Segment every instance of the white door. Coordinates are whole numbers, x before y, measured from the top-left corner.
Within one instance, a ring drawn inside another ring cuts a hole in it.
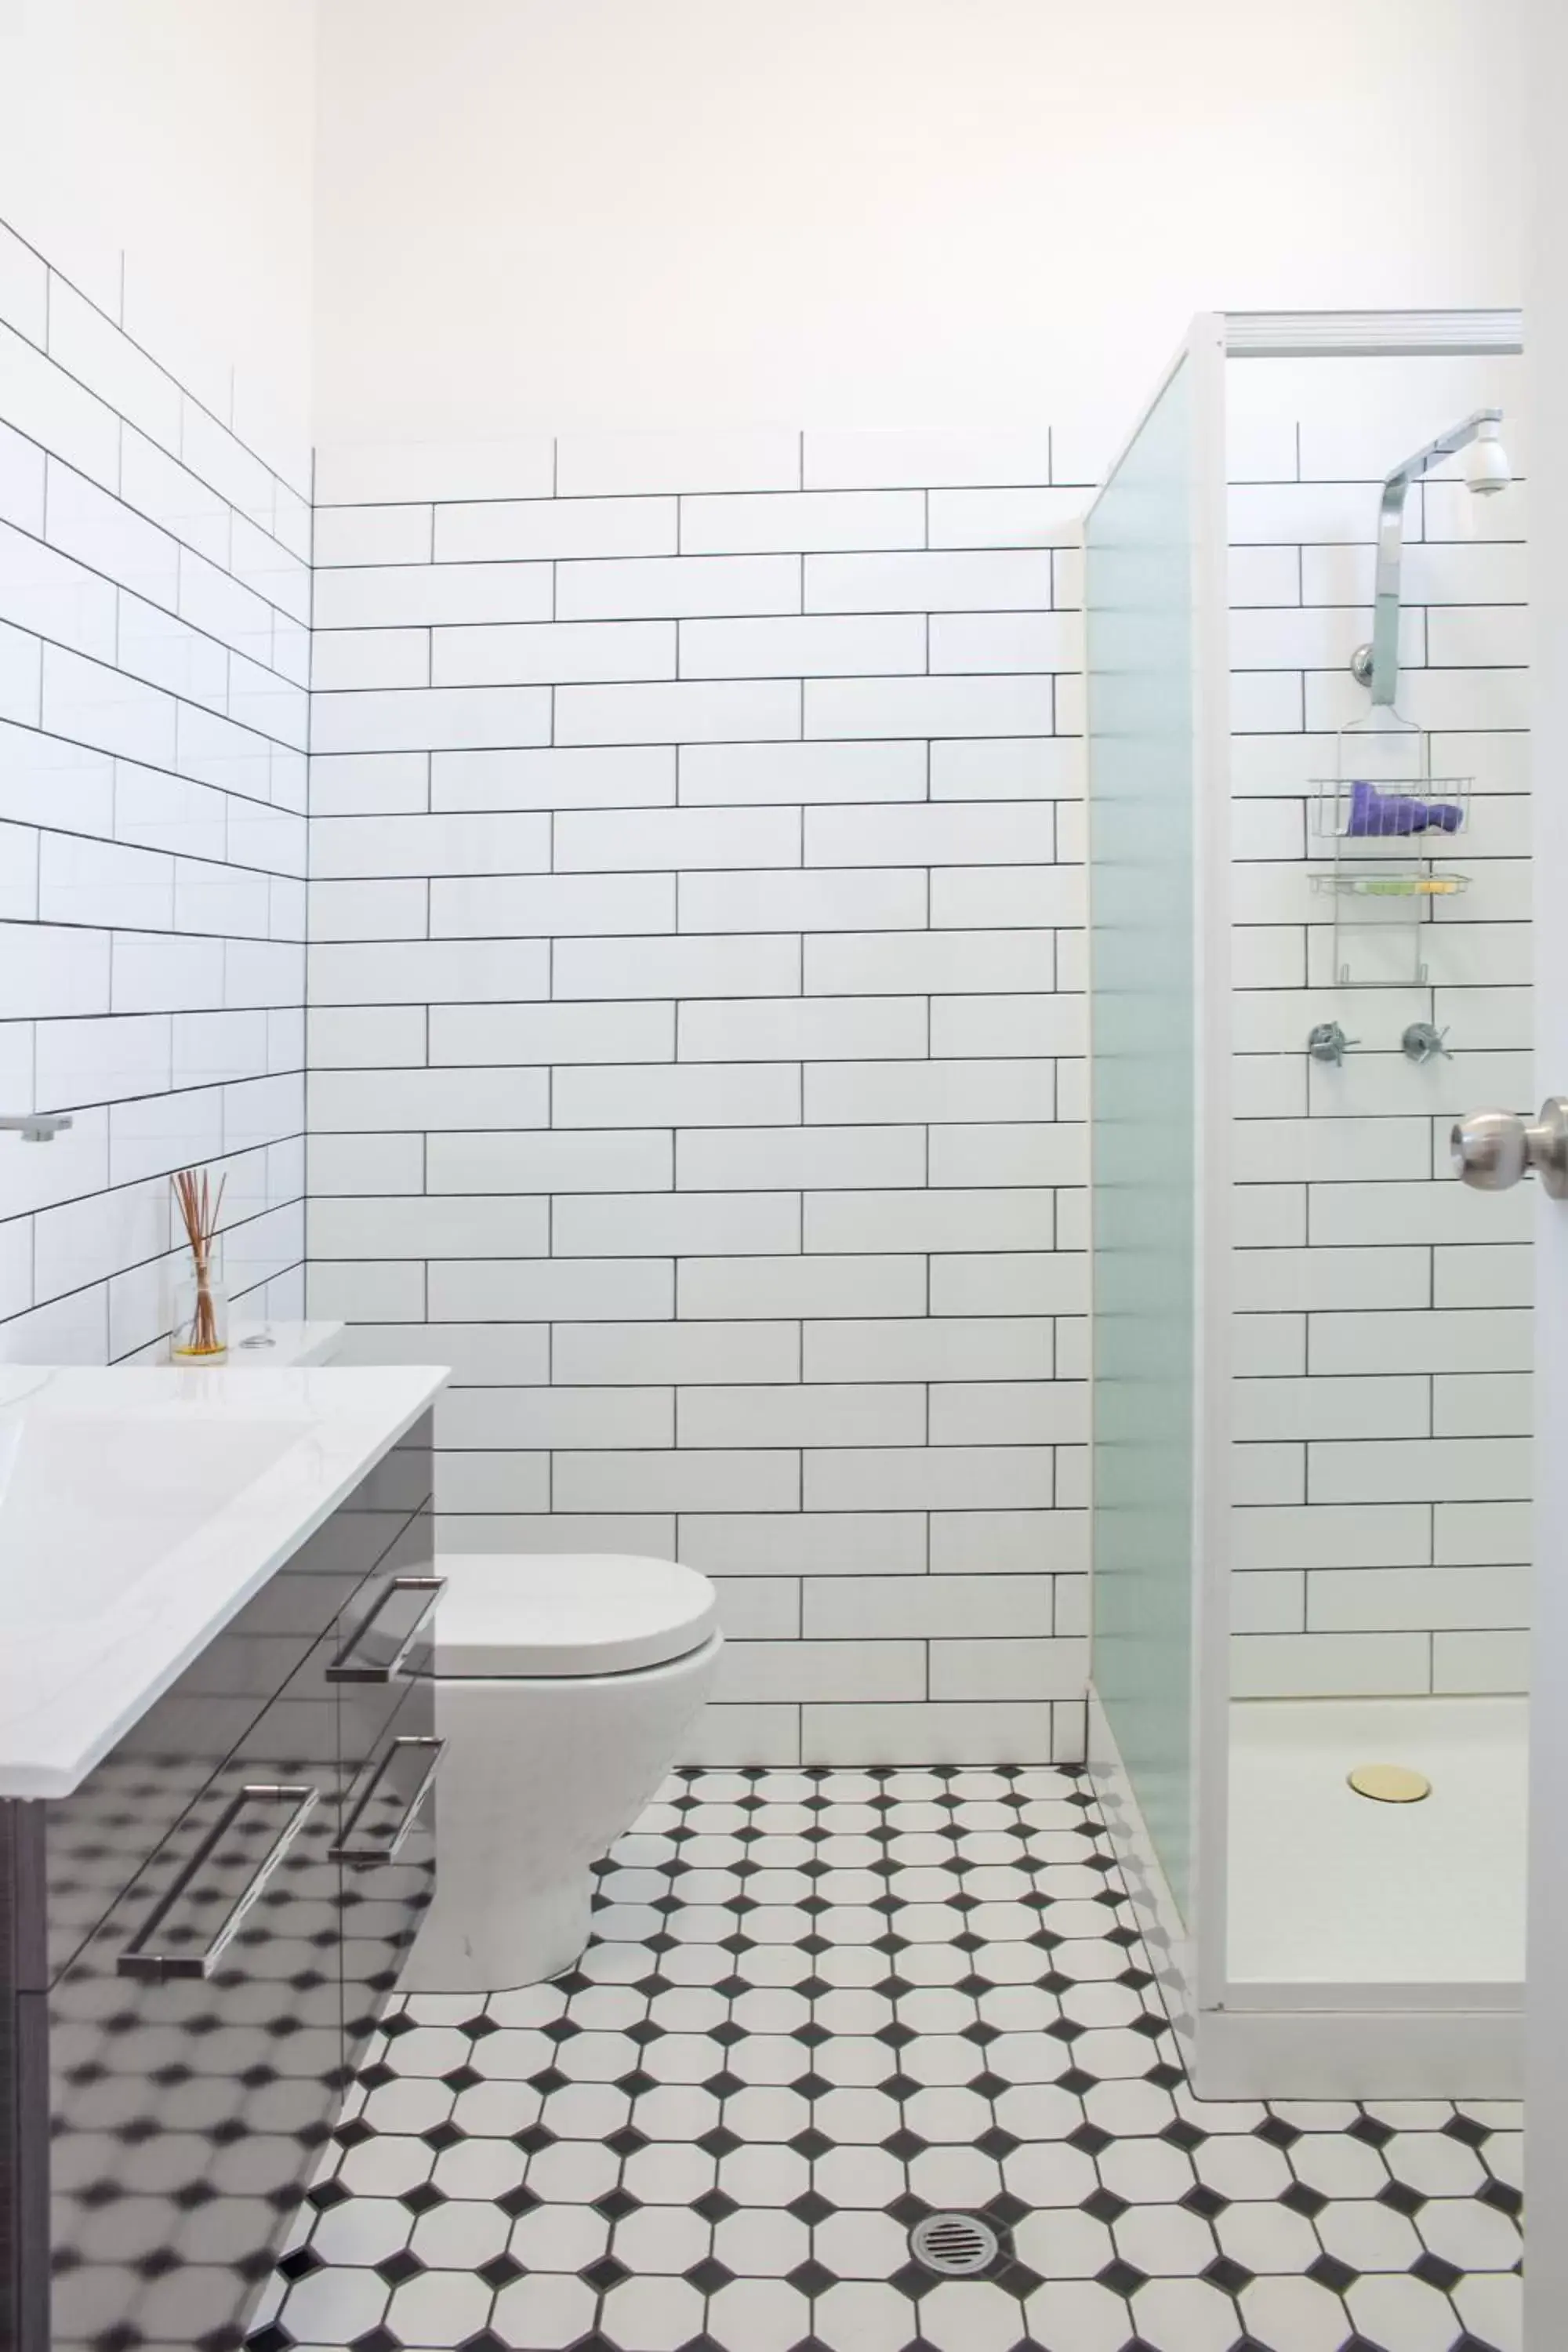
[[[1535,1223],[1535,1568],[1531,1640],[1530,1929],[1527,1969],[1525,2345],[1528,2352],[1558,2352],[1568,2337],[1568,1200],[1554,1200],[1539,1182]],[[1525,340],[1531,376],[1532,446],[1531,497],[1531,592],[1535,643],[1532,771],[1536,1077],[1541,1089],[1568,1096],[1568,142],[1563,111],[1568,86],[1568,13],[1561,0],[1534,0],[1531,83],[1536,94],[1530,190],[1535,234],[1527,282]]]

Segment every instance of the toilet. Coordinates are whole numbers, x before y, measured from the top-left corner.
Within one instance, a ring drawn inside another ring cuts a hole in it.
[[[721,1647],[713,1587],[703,1574],[666,1559],[615,1555],[457,1555],[436,1561],[446,1585],[434,1617],[435,1731],[443,1741],[437,1787],[437,1890],[401,1979],[405,1991],[468,1993],[521,1987],[552,1976],[574,1963],[588,1940],[594,1864],[631,1824],[678,1759],[710,1694]]]

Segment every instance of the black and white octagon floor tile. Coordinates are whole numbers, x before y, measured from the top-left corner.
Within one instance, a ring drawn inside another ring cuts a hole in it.
[[[394,2003],[251,2330],[250,2352],[1520,2352],[1520,2116],[1510,2105],[1202,2104],[1190,2095],[1086,1780],[1062,1769],[682,1773],[601,1866],[593,1944],[569,1976],[522,1990]],[[926,2213],[952,2207],[990,2218],[1003,2251],[988,2274],[939,2280],[910,2260],[909,2231]]]

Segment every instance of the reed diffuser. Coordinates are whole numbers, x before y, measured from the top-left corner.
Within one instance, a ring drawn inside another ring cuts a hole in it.
[[[174,1176],[172,1182],[192,1257],[192,1276],[183,1284],[177,1303],[172,1352],[178,1359],[214,1358],[226,1353],[226,1302],[213,1277],[214,1249],[226,1176],[212,1192],[208,1174],[186,1171]]]

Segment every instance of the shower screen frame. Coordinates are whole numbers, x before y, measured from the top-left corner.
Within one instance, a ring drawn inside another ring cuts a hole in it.
[[[1170,1663],[1184,1683],[1158,1769],[1185,1777],[1180,1862],[1149,1823],[1148,1789],[1115,1698],[1100,1687],[1109,1586],[1096,1589],[1108,1512],[1103,1499],[1104,1399],[1100,1391],[1103,1332],[1095,1325],[1089,1391],[1091,1612],[1090,1766],[1113,1820],[1119,1855],[1178,2033],[1191,2056],[1198,2016],[1220,1998],[1224,1983],[1229,1706],[1230,1289],[1228,1232],[1232,1160],[1231,845],[1224,317],[1199,315],[1110,468],[1086,518],[1087,754],[1091,837],[1094,826],[1096,723],[1117,691],[1110,674],[1097,692],[1095,520],[1172,398],[1184,398],[1182,498],[1185,562],[1180,568],[1184,606],[1168,616],[1185,628],[1188,707],[1184,721],[1190,834],[1184,870],[1177,877],[1189,924],[1192,1089],[1183,1132],[1144,1136],[1150,1210],[1157,1214],[1163,1170],[1181,1167],[1180,1213],[1190,1217],[1191,1269],[1186,1371],[1190,1440],[1186,1496],[1177,1497],[1185,1557],[1173,1565],[1185,1587],[1188,1616],[1184,1654]],[[1102,1229],[1095,1201],[1104,1166],[1095,1113],[1108,1093],[1090,1038],[1089,1120],[1091,1147],[1089,1251],[1094,1263]],[[1107,877],[1097,878],[1092,836],[1089,859],[1091,1032],[1096,909],[1106,910]]]
[[[1300,2084],[1321,2084],[1342,2071],[1347,2096],[1363,2074],[1386,2066],[1417,2082],[1442,2036],[1467,2033],[1494,2089],[1517,2070],[1518,2017],[1402,2000],[1397,1986],[1365,2002],[1366,1988],[1330,1988],[1330,1998],[1314,2001],[1305,1987],[1233,1984],[1228,1969],[1227,1866],[1231,1784],[1232,1066],[1235,1047],[1230,944],[1233,920],[1226,369],[1232,360],[1515,355],[1523,348],[1521,313],[1513,310],[1202,314],[1194,325],[1089,509],[1084,602],[1088,642],[1087,785],[1091,824],[1088,859],[1091,966],[1096,910],[1107,877],[1096,873],[1096,701],[1094,518],[1177,379],[1184,380],[1188,407],[1184,462],[1188,544],[1184,586],[1191,665],[1190,868],[1180,886],[1191,895],[1192,1131],[1190,1508],[1186,1517],[1190,1642],[1178,1669],[1185,1677],[1186,1843],[1191,1859],[1184,1896],[1178,1900],[1099,1688],[1100,1645],[1091,1630],[1090,1767],[1117,1853],[1199,2095],[1224,2097],[1304,2095]],[[1100,1618],[1098,1584],[1101,1532],[1091,1477],[1091,1629]],[[1092,1144],[1097,1093],[1092,975],[1089,1128]],[[1102,1399],[1097,1395],[1098,1340],[1089,1385],[1092,1458]],[[1090,1171],[1089,1247],[1094,1258],[1100,1170],[1097,1152]],[[1173,1140],[1152,1132],[1146,1146],[1157,1176],[1162,1146]],[[1379,2095],[1407,2095],[1392,2083]]]

